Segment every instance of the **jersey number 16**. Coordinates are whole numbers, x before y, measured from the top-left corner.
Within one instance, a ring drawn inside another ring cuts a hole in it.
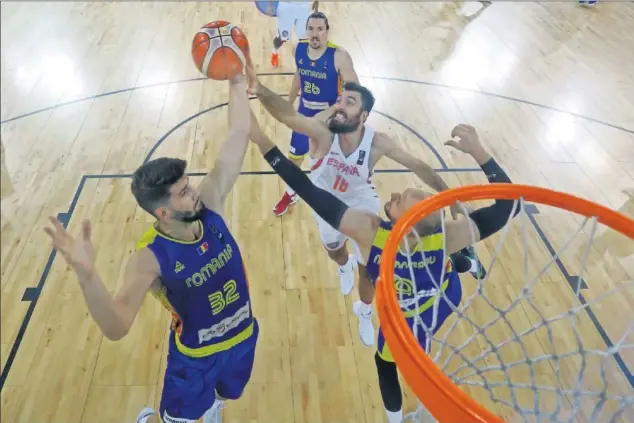
[[[343,193],[347,191],[349,185],[347,181],[342,177],[338,175],[337,174],[335,181],[333,185],[333,190],[338,191]]]

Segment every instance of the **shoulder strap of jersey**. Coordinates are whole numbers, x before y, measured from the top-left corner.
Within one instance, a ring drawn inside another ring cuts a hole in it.
[[[364,133],[359,150],[366,150],[366,154],[370,155],[369,154],[375,135],[375,130],[368,125],[365,125],[365,129]]]

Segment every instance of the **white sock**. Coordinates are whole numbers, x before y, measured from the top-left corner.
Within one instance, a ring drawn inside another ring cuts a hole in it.
[[[278,54],[278,49],[275,48],[275,46],[272,50],[272,53],[275,54],[273,55]]]
[[[348,272],[352,271],[353,267],[353,263],[352,259],[348,254],[348,259],[346,263],[343,265],[339,266],[340,270],[343,272]]]
[[[143,409],[140,414],[137,418],[137,422],[140,423],[147,423],[150,418],[156,415],[156,413],[154,409],[148,407],[144,409]]]
[[[290,195],[288,196],[292,196],[296,193],[295,192],[292,188],[288,187],[287,186],[286,192]]]
[[[365,302],[361,301],[360,302],[359,310],[362,315],[367,315],[371,314],[372,310],[371,304],[366,304]]]
[[[393,412],[386,410],[388,421],[388,423],[401,423],[403,418],[403,414],[402,410],[396,411],[398,412]]]

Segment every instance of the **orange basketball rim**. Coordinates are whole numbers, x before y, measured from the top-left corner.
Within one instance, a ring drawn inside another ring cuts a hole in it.
[[[523,197],[524,201],[548,205],[571,211],[587,217],[596,217],[599,222],[618,231],[634,240],[634,220],[609,208],[569,194],[544,188],[517,184],[491,183],[492,184],[466,186],[444,191],[422,201],[410,209],[396,222],[386,243],[382,256],[380,268],[380,280],[385,283],[377,283],[377,308],[381,327],[392,354],[405,380],[428,411],[441,423],[504,423],[503,419],[484,408],[452,382],[437,366],[417,342],[408,326],[399,306],[394,281],[395,258],[401,241],[418,221],[435,211],[454,204],[458,201],[466,202],[475,200],[508,199],[518,200]]]

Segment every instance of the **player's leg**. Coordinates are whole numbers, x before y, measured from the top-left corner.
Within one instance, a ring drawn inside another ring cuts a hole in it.
[[[322,243],[327,252],[329,257],[339,265],[338,273],[340,280],[340,287],[343,295],[347,295],[351,292],[354,285],[354,269],[356,266],[356,261],[353,256],[348,253],[346,246],[347,237],[332,227],[319,216],[313,212],[313,215],[316,221]]]
[[[207,357],[197,358],[187,357],[178,350],[174,341],[174,333],[171,333],[169,343],[169,349],[162,393],[159,409],[160,421],[153,409],[144,409],[137,418],[137,423],[153,423],[153,420],[165,422],[177,421],[181,423],[195,423],[209,409],[213,406],[216,400],[215,389],[216,383],[221,372],[222,353],[215,354]]]
[[[361,263],[358,263],[359,282],[358,291],[360,300],[353,303],[353,311],[359,320],[359,334],[362,342],[367,346],[372,346],[374,343],[374,338],[375,334],[372,319],[372,304],[375,294],[374,286],[366,269]],[[374,192],[370,192],[363,195],[351,202],[350,207],[367,211],[379,216],[381,205],[379,196]],[[353,253],[360,261],[361,253],[357,243],[351,240]]]
[[[278,34],[273,41],[273,49],[271,59],[271,63],[273,67],[279,67],[279,49],[284,43],[290,39],[295,18],[292,5],[285,2],[279,2],[277,12],[277,24]]]
[[[375,358],[379,380],[379,385],[389,423],[401,422],[403,417],[402,406],[402,393],[393,357],[380,328],[377,343],[377,351]],[[411,317],[406,317],[407,324],[412,328],[422,320],[423,324],[435,334],[459,305],[462,297],[461,283],[457,273],[452,273],[444,296],[441,297],[436,310],[434,310],[434,296],[422,300],[419,309],[424,308],[418,319]],[[426,331],[421,327],[416,331],[418,344],[425,350],[429,349]],[[435,326],[431,327],[435,321]]]
[[[243,392],[251,377],[254,363],[256,347],[259,335],[259,326],[256,319],[254,322],[254,333],[250,338],[231,348],[231,350],[226,351],[224,368],[215,386],[215,390],[218,397],[223,398],[222,402],[216,401],[213,407],[206,412],[203,417],[203,423],[221,423],[221,417],[220,411],[223,407],[226,400],[237,400],[242,396]]]
[[[288,156],[291,161],[300,168],[309,149],[309,140],[306,135],[293,131],[290,144],[290,150]],[[280,216],[284,215],[292,205],[296,203],[299,199],[296,193],[288,186],[285,193],[275,206],[273,210],[276,216]]]
[[[374,344],[374,328],[372,320],[372,307],[371,305],[374,298],[374,287],[370,279],[369,274],[366,269],[362,264],[358,264],[359,274],[359,284],[358,288],[360,300],[355,302],[353,306],[353,310],[359,321],[358,327],[360,338],[364,345],[371,346]]]
[[[401,387],[399,381],[397,367],[390,352],[381,329],[379,329],[377,344],[378,348],[375,357],[375,363],[376,365],[380,391],[388,421],[388,423],[401,423],[403,417],[402,404],[403,400]]]

